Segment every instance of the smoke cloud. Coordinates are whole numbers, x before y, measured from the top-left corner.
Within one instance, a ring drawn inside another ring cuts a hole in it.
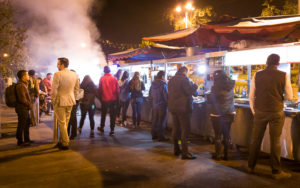
[[[88,74],[89,74],[95,82],[100,78],[100,66],[106,65],[106,61],[100,46],[95,41],[99,38],[100,34],[88,14],[93,1],[94,0],[15,0],[14,3],[20,11],[18,17],[28,27],[27,36],[28,34],[27,45],[31,62],[36,67],[27,67],[30,68],[35,68],[45,73],[50,72],[56,72],[57,70],[56,66],[58,57],[67,57],[70,62],[69,68],[75,70],[81,79]]]

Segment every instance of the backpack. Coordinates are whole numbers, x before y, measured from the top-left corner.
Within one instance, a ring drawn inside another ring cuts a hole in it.
[[[18,84],[13,83],[12,85],[8,86],[5,90],[5,101],[7,106],[10,107],[16,107],[17,103],[16,89],[16,85]]]

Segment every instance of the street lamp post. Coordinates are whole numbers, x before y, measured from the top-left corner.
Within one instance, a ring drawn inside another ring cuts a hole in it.
[[[191,2],[188,2],[184,8],[185,8],[185,19],[184,17],[185,24],[185,28],[188,28],[188,24],[189,20],[188,17],[188,13],[189,11],[193,11],[194,9]],[[181,12],[182,10],[181,6],[177,6],[176,10],[177,12]]]

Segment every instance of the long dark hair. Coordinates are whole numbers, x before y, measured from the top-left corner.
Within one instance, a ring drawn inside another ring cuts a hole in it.
[[[88,85],[93,84],[94,86],[94,84],[90,76],[88,75],[86,75],[83,80],[81,84],[80,83],[80,88],[86,88]]]
[[[128,79],[129,75],[130,74],[126,71],[124,71],[122,76],[121,81],[124,81]]]
[[[122,74],[122,70],[120,68],[115,75],[115,78],[116,76],[117,80],[120,80],[120,78]]]
[[[212,87],[216,88],[219,88],[220,89],[229,91],[232,90],[235,84],[236,83],[232,80],[230,78],[223,70],[218,70],[213,73],[214,81],[214,86]]]

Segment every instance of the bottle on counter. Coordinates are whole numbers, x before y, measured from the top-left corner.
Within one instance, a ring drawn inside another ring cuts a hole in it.
[[[242,98],[246,98],[247,97],[247,93],[245,87],[243,87],[242,92]]]

